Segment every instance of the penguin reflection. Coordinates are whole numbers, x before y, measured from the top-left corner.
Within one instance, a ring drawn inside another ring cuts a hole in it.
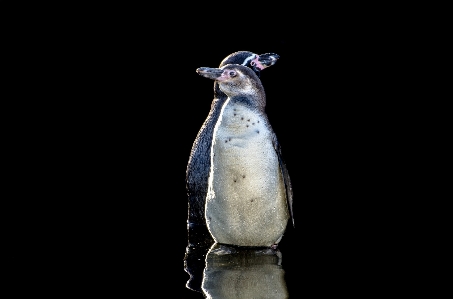
[[[190,276],[190,277],[186,284],[186,287],[191,290],[202,293],[201,286],[202,278],[205,265],[205,259],[208,252],[210,248],[214,242],[210,235],[208,230],[206,226],[196,225],[188,225],[188,244],[186,248],[186,252],[184,258],[184,269]]]
[[[284,271],[281,265],[282,257],[281,253],[278,249],[266,248],[250,248],[229,246],[216,243],[210,249],[206,257],[201,288],[204,295],[208,298],[217,299],[262,298],[277,299],[289,297],[284,276]]]
[[[288,298],[288,294],[282,264],[282,253],[277,249],[262,247],[242,247],[219,244],[213,242],[206,227],[189,227],[189,241],[184,259],[184,269],[190,276],[186,284],[186,288],[203,294],[208,298],[219,299],[226,298]]]

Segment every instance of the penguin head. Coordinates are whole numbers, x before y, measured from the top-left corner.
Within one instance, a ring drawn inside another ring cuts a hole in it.
[[[274,53],[267,53],[259,55],[252,52],[246,51],[239,51],[231,54],[226,57],[221,63],[219,67],[222,67],[228,64],[238,64],[243,65],[252,69],[259,77],[262,70],[266,68],[275,64],[280,57]]]
[[[264,89],[259,78],[252,69],[242,65],[236,64],[228,64],[218,68],[214,68],[202,67],[197,69],[196,72],[200,75],[207,78],[215,80],[219,85],[220,90],[230,97],[257,96],[263,100],[264,100]]]

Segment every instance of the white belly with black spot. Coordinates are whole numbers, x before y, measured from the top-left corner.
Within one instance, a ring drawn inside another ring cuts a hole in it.
[[[221,243],[248,246],[269,246],[277,242],[284,232],[289,216],[286,202],[285,191],[277,155],[274,149],[271,138],[272,134],[266,126],[267,119],[243,106],[227,102],[225,106],[214,131],[214,142],[211,151],[212,168],[210,173],[209,186],[206,204],[206,218],[208,227],[216,242]]]

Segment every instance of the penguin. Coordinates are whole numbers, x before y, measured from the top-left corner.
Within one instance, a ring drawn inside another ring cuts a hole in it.
[[[216,81],[220,90],[226,94],[227,98],[222,105],[214,126],[210,152],[210,168],[208,182],[208,189],[205,202],[205,217],[208,230],[216,243],[240,246],[265,247],[277,248],[290,218],[294,221],[292,209],[293,193],[290,179],[286,165],[283,160],[280,146],[265,111],[266,101],[265,91],[259,78],[252,69],[239,64],[228,64],[219,68],[200,67],[196,71],[199,75]]]
[[[214,82],[214,98],[212,102],[210,111],[207,117],[197,135],[192,147],[186,170],[186,189],[188,197],[188,212],[187,225],[193,227],[197,226],[206,229],[205,212],[205,202],[208,186],[208,180],[210,165],[210,152],[213,129],[219,115],[220,110],[227,97],[219,88],[217,82]],[[229,64],[240,64],[251,68],[259,77],[262,70],[275,64],[279,58],[279,55],[272,53],[267,53],[259,55],[248,51],[237,51],[224,58],[219,67]]]

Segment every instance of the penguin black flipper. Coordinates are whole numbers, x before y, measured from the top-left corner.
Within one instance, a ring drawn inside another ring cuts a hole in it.
[[[287,169],[286,164],[283,159],[281,151],[281,148],[276,136],[274,132],[272,140],[274,148],[278,157],[280,167],[282,174],[283,179],[285,186],[287,203],[291,218],[293,226],[294,228],[295,226],[293,212],[293,193],[292,186],[289,174]]]

